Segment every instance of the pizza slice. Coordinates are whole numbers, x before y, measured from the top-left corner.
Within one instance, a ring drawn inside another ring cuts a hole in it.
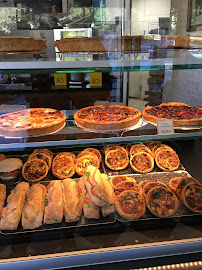
[[[153,170],[154,166],[154,161],[153,157],[149,154],[145,152],[139,152],[135,154],[130,158],[130,164],[133,170],[139,173],[147,173]]]

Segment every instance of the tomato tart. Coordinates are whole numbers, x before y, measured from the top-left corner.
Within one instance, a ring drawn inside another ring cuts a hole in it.
[[[99,168],[100,164],[100,163],[97,156],[95,154],[91,153],[89,154],[83,155],[79,157],[76,159],[76,163],[75,166],[76,172],[79,176],[83,176],[84,174],[85,173],[86,173],[89,165],[93,166],[97,168]]]
[[[133,170],[139,173],[147,173],[153,170],[154,166],[154,161],[153,157],[149,154],[145,152],[138,152],[131,156],[130,160],[130,164]]]
[[[116,175],[110,178],[110,183],[113,188],[116,189],[117,185],[120,183],[124,182],[125,181],[130,182],[128,181],[136,182],[135,179],[132,178],[124,175]]]
[[[202,214],[202,185],[195,183],[189,183],[183,188],[182,193],[182,200],[186,207],[190,210],[195,213],[199,213]]]
[[[88,107],[81,109],[74,114],[74,118],[76,122],[79,126],[83,128],[87,128],[93,130],[115,130],[127,128],[132,126],[138,123],[140,119],[141,115],[141,112],[137,109],[126,106],[116,105],[111,105],[107,106],[101,105],[97,105],[99,106],[94,106]]]
[[[180,161],[178,156],[174,150],[166,149],[162,149],[160,152],[159,150],[155,157],[155,160],[157,165],[161,170],[166,171],[172,171],[177,170],[180,164]]]
[[[53,175],[60,179],[63,179],[72,177],[75,173],[75,164],[76,158],[75,154],[67,152],[62,152],[57,155],[56,155],[54,159],[53,158],[52,171]]]
[[[33,108],[14,112],[1,115],[0,118],[0,135],[3,136],[17,137],[30,135],[31,136],[38,135],[42,135],[54,132],[60,129],[65,125],[66,115],[62,112],[54,109],[46,108]]]
[[[202,125],[202,108],[193,107],[183,103],[177,102],[172,102],[168,103],[163,103],[157,106],[148,106],[144,109],[142,113],[144,121],[145,120],[151,122],[155,124],[157,123],[157,120],[168,119],[172,119],[174,124],[174,126],[198,126]]]
[[[33,182],[37,182],[45,178],[48,173],[48,166],[46,162],[44,160],[40,159],[30,159],[23,165],[22,172],[23,178],[28,181]]]
[[[153,213],[155,216],[163,218],[169,217],[171,216],[177,211],[179,204],[177,197],[169,188],[160,186],[156,186],[158,187],[153,187],[147,194],[146,199],[146,203],[147,207],[151,213]]]
[[[130,220],[137,219],[141,217],[145,214],[146,207],[144,198],[137,192],[133,190],[122,191],[118,196],[115,197],[115,206],[116,210],[120,216],[126,219]]]
[[[126,148],[120,147],[115,150],[110,150],[106,153],[105,158],[105,162],[106,166],[112,170],[116,170],[117,171],[125,169],[128,166],[129,162],[128,155],[125,149]]]

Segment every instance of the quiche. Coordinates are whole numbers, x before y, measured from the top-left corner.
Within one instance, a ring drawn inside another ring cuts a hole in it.
[[[172,171],[177,170],[180,164],[180,161],[178,156],[174,150],[167,149],[163,149],[159,151],[158,152],[155,157],[155,160],[157,165],[161,170],[166,171]]]
[[[202,185],[195,183],[189,183],[183,188],[182,193],[182,200],[186,207],[193,212],[196,213],[202,214]]]
[[[44,153],[49,156],[50,156],[52,162],[53,158],[53,152],[48,149],[35,149],[33,153]]]
[[[87,148],[85,149],[78,154],[77,157],[77,158],[81,156],[82,155],[89,154],[87,153],[92,153],[96,155],[100,163],[102,159],[102,157],[100,151],[95,148]]]
[[[31,159],[26,162],[23,166],[22,171],[23,178],[28,181],[33,182],[37,182],[45,178],[48,173],[48,167],[47,163],[43,160],[41,159],[37,159]]]
[[[200,184],[197,180],[192,177],[181,177],[178,182],[175,189],[175,193],[177,194],[178,198],[182,200],[182,191],[184,187],[188,184],[193,183]]]
[[[178,200],[176,196],[169,188],[161,186],[157,186],[150,189],[150,190],[147,194],[146,199],[146,203],[147,207],[151,213],[153,213],[155,216],[163,218],[169,217],[171,216],[177,211],[179,204]]]
[[[155,124],[157,123],[157,120],[168,119],[172,119],[174,124],[174,126],[198,126],[202,125],[202,108],[193,107],[183,103],[177,102],[172,102],[168,103],[163,103],[157,106],[148,106],[144,109],[142,113],[144,121],[145,120],[151,122]]]
[[[122,192],[128,190],[133,190],[141,194],[142,194],[142,190],[141,186],[134,181],[133,181],[128,180],[124,181],[118,184],[115,188],[115,195],[117,196]]]
[[[66,152],[62,152],[55,156],[55,157],[53,160],[52,168],[52,172],[54,176],[60,179],[63,179],[72,177],[75,173],[75,165],[76,157],[74,153]]]
[[[51,133],[60,129],[65,125],[66,115],[62,112],[54,109],[46,108],[33,108],[14,112],[1,115],[0,118],[0,135],[3,136],[17,137],[26,136],[42,135],[46,134]]]
[[[86,173],[89,165],[93,166],[97,168],[99,168],[100,164],[100,163],[96,155],[92,153],[90,154],[83,155],[77,158],[76,161],[76,162],[75,166],[76,172],[79,176],[83,176],[84,174],[85,173]]]
[[[130,164],[132,168],[135,172],[142,173],[147,173],[153,170],[154,166],[154,161],[153,157],[149,154],[145,152],[140,152],[133,154],[130,159]]]
[[[129,162],[128,155],[126,151],[123,147],[121,147],[114,150],[110,150],[106,153],[105,158],[105,162],[106,166],[112,170],[116,170],[117,171],[125,169],[128,166]]]
[[[136,182],[135,179],[132,178],[124,175],[116,175],[110,178],[110,183],[113,188],[114,188],[115,190],[118,185],[119,184],[125,181],[130,182],[128,181]]]
[[[42,153],[35,153],[37,152],[33,153],[29,156],[28,160],[35,159],[40,159],[44,160],[47,164],[48,165],[48,169],[52,168],[51,167],[51,165],[52,161],[50,156],[46,154],[41,152]]]
[[[132,126],[138,123],[140,119],[141,115],[141,112],[137,109],[126,106],[116,105],[111,105],[107,106],[101,105],[97,105],[99,106],[92,106],[84,108],[81,109],[74,114],[74,119],[75,121],[80,127],[89,129],[94,130],[113,130],[124,129]]]
[[[154,187],[158,186],[167,187],[165,184],[159,181],[153,181],[149,183],[148,182],[145,186],[144,184],[143,191],[143,193],[142,191],[144,197],[146,198],[147,194],[149,191],[150,190]]]

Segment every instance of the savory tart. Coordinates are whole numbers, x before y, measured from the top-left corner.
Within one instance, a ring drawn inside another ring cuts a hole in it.
[[[131,156],[136,153],[141,152],[145,152],[149,154],[153,157],[153,154],[149,148],[143,144],[136,144],[138,145],[133,145],[130,150],[130,156]]]
[[[166,171],[172,171],[177,170],[180,164],[180,161],[178,156],[174,150],[166,149],[162,149],[160,152],[159,150],[155,157],[155,160],[157,165],[161,170]]]
[[[142,111],[143,119],[145,120],[156,124],[157,120],[168,119],[172,119],[174,124],[174,126],[191,126],[202,125],[202,108],[192,107],[186,104],[178,102],[171,102],[169,103],[163,103],[157,106],[151,107],[153,106],[148,106]]]
[[[175,193],[176,193],[177,186],[179,182],[180,180],[181,182],[182,177],[176,177],[171,179],[170,178],[169,185],[170,189]]]
[[[193,183],[200,184],[197,180],[192,177],[180,177],[182,178],[178,181],[175,192],[180,200],[181,198],[182,200],[182,191],[184,187],[188,184]]]
[[[170,146],[163,144],[156,146],[156,149],[154,153],[154,158],[156,156],[158,152],[164,149],[167,149],[171,151],[174,151]]]
[[[128,190],[133,190],[141,194],[142,196],[142,189],[140,185],[135,182],[130,180],[131,181],[125,180],[127,181],[124,181],[118,184],[115,188],[115,195],[117,196],[122,192]]]
[[[53,152],[48,149],[35,149],[33,153],[43,153],[49,156],[50,156],[52,162],[53,158]]]
[[[146,203],[147,207],[151,213],[153,213],[155,216],[163,218],[169,217],[171,216],[177,211],[179,203],[177,198],[175,194],[168,188],[167,187],[157,186],[158,187],[153,187],[147,194],[146,199]]]
[[[129,162],[128,156],[126,150],[122,147],[121,147],[114,150],[110,150],[106,153],[105,158],[105,162],[106,166],[112,170],[116,170],[117,171],[125,169],[128,166]]]
[[[89,154],[87,153],[92,153],[96,155],[100,163],[102,159],[102,157],[100,151],[95,148],[87,148],[85,149],[78,154],[77,157],[78,158],[82,155]]]
[[[42,152],[38,153],[33,153],[29,156],[28,161],[32,159],[40,159],[44,160],[47,164],[48,165],[48,169],[50,169],[52,161],[50,156]]]
[[[139,193],[133,190],[122,191],[118,196],[115,197],[115,206],[116,210],[120,216],[126,219],[130,220],[137,219],[141,217],[145,214],[146,207],[144,199]]]
[[[90,154],[83,155],[77,158],[76,161],[75,167],[76,171],[77,174],[81,176],[84,175],[84,172],[85,174],[88,168],[88,166],[92,165],[93,166],[97,168],[99,168],[100,164],[100,163],[96,155],[92,153]]]
[[[81,127],[90,129],[95,130],[114,130],[127,128],[132,126],[138,123],[140,119],[142,113],[138,110],[127,106],[113,105],[106,106],[102,105],[97,105],[99,106],[94,106],[88,107],[81,109],[74,114],[74,118],[77,124]]]
[[[72,153],[66,152],[62,152],[57,155],[56,155],[54,159],[53,158],[52,171],[53,175],[60,179],[62,179],[69,178],[75,174],[75,166],[76,156]]]
[[[156,141],[152,141],[154,142],[149,142],[144,144],[150,149],[153,154],[154,155],[157,149],[160,147],[161,143],[162,142]]]
[[[139,173],[147,173],[153,170],[154,166],[154,161],[153,157],[149,154],[145,152],[140,152],[133,154],[131,158],[130,159],[130,164],[133,170]]]
[[[144,198],[146,198],[146,196],[149,191],[150,190],[154,187],[158,186],[167,187],[165,184],[159,181],[153,181],[149,183],[148,182],[145,186],[144,184],[142,195],[143,193]]]
[[[142,182],[141,180],[139,184],[143,190],[144,186],[150,183],[153,183],[155,181],[151,180],[142,180]]]
[[[127,176],[121,175],[116,175],[110,178],[110,183],[113,188],[116,189],[116,188],[118,184],[123,182],[125,181],[129,182],[128,181],[136,182],[135,179],[132,178]]]
[[[182,193],[182,200],[186,207],[190,210],[195,213],[199,213],[202,214],[202,185],[195,183],[189,183],[183,188]]]
[[[37,182],[45,178],[48,173],[48,166],[46,162],[44,160],[40,159],[30,159],[32,160],[28,160],[23,166],[22,171],[23,178],[28,181],[33,182]]]
[[[65,125],[66,115],[62,112],[54,109],[46,108],[33,108],[14,112],[1,115],[0,118],[0,135],[5,136],[17,137],[31,135],[42,135],[50,133],[58,130]]]

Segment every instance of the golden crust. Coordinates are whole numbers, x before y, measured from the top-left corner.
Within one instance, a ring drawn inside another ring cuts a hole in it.
[[[60,179],[63,179],[72,177],[75,173],[75,163],[76,157],[74,153],[66,152],[62,152],[58,154],[57,154],[53,160],[52,167],[52,172],[54,176]]]
[[[192,177],[181,177],[181,179],[179,179],[177,184],[176,186],[175,193],[177,194],[178,198],[182,200],[182,191],[184,187],[188,184],[193,183],[200,184],[198,180],[197,180]]]
[[[145,199],[146,199],[147,194],[149,191],[150,190],[154,187],[159,186],[167,187],[166,184],[163,183],[159,181],[153,181],[144,185],[142,193]]]
[[[166,171],[172,171],[177,170],[180,164],[180,161],[178,156],[174,150],[170,150],[170,149],[165,148],[157,152],[156,157],[155,155],[155,160],[157,165],[161,170]]]
[[[45,178],[48,173],[48,166],[46,162],[44,160],[40,159],[32,159],[28,161],[23,165],[22,172],[23,178],[28,181],[33,182],[37,182]],[[37,164],[38,168],[36,168],[36,166]],[[30,172],[30,170],[31,166],[32,168]],[[36,176],[39,174],[40,174],[40,176]],[[43,168],[43,172],[42,174],[42,170]]]
[[[115,195],[117,196],[122,192],[126,190],[133,190],[137,192],[141,195],[142,195],[142,190],[141,186],[134,181],[129,180],[125,180],[127,181],[124,181],[118,184],[117,185],[115,188]]]
[[[89,153],[91,154],[92,153],[96,155],[100,163],[102,159],[102,157],[100,151],[95,148],[87,148],[85,149],[78,154],[77,157],[78,159],[81,155],[85,155]]]
[[[125,169],[128,166],[129,162],[128,155],[125,149],[125,148],[121,147],[123,148],[118,148],[115,150],[110,150],[106,153],[105,158],[105,162],[106,166],[112,170],[116,170],[116,171]]]
[[[152,107],[153,106],[147,106],[142,112],[143,119],[145,120],[156,124],[157,122],[157,120],[162,120],[169,119],[171,118],[164,118],[152,115],[147,112],[149,110],[156,107],[160,108],[163,106],[184,106],[191,107],[186,104],[178,102],[172,102],[168,103],[161,103],[160,105]],[[184,126],[198,126],[202,125],[202,116],[201,118],[195,119],[185,119],[179,120],[172,118],[173,119],[173,123],[175,127]],[[200,110],[202,110],[202,108],[197,108]]]
[[[131,156],[130,160],[130,164],[133,170],[139,173],[147,173],[153,170],[154,166],[154,161],[153,157],[149,154],[145,152],[138,152]],[[143,165],[146,168],[142,168]],[[136,164],[133,163],[136,162]]]
[[[193,212],[196,213],[202,214],[202,199],[201,201],[202,195],[202,186],[201,184],[193,183],[189,183],[183,188],[181,196],[182,198],[182,200],[186,207]],[[191,202],[192,205],[190,205],[190,203],[188,200],[191,195],[192,195]]]
[[[52,161],[53,159],[53,152],[48,149],[36,149],[32,152],[35,153],[44,153],[50,156]]]
[[[51,165],[52,161],[50,156],[42,152],[36,153],[37,152],[33,153],[28,157],[28,161],[32,159],[40,159],[44,160],[47,164],[48,165],[48,169],[52,168],[51,167]]]
[[[124,176],[126,175],[116,175],[110,178],[110,183],[113,188],[116,189],[116,186],[120,183],[125,181],[129,181],[136,182],[135,179],[134,179],[130,177]]]
[[[92,154],[89,154],[83,155],[76,159],[75,170],[76,168],[76,173],[80,176],[81,176],[86,172],[89,165],[91,165],[97,168],[99,168],[100,164],[98,159],[96,155],[91,153]]]
[[[95,130],[115,130],[127,128],[132,126],[138,123],[140,119],[141,115],[141,112],[137,109],[125,106],[115,105],[109,105],[108,107],[114,108],[118,108],[119,110],[123,110],[124,108],[131,109],[129,110],[135,114],[133,116],[119,121],[114,120],[97,120],[91,119],[93,120],[83,119],[82,119],[78,116],[84,113],[83,112],[87,110],[91,110],[93,112],[97,109],[105,108],[107,106],[99,105],[97,106],[93,106],[84,108],[78,111],[74,114],[74,118],[77,124],[82,127],[85,128]]]
[[[146,206],[144,198],[137,192],[133,190],[122,191],[118,196],[115,197],[115,208],[119,215],[126,219],[131,220],[137,219],[141,217],[145,214],[146,208]]]

